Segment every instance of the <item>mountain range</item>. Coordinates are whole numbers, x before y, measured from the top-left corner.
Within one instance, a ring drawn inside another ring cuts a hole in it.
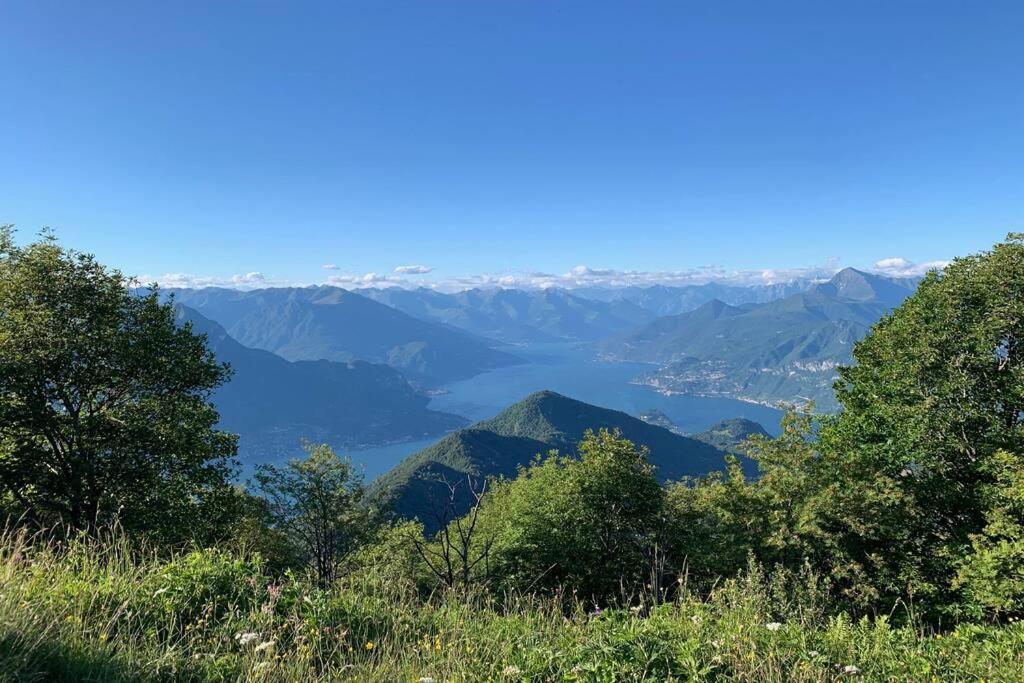
[[[246,347],[231,337],[222,326],[179,304],[176,308],[179,323],[190,322],[195,332],[206,334],[209,346],[219,361],[229,363],[233,371],[232,378],[214,393],[213,399],[221,417],[220,428],[240,434],[239,453],[244,465],[297,454],[302,439],[329,443],[337,449],[438,435],[465,425],[467,421],[458,416],[427,409],[429,398],[418,392],[393,367],[361,361],[288,361],[270,352]]]
[[[564,341],[593,341],[626,331],[653,319],[654,314],[640,306],[626,300],[601,301],[584,298],[565,290],[553,288],[536,290],[498,289],[475,289],[449,294],[425,288],[412,289],[387,288],[358,290],[360,294],[417,318],[450,325],[475,334],[511,343],[530,343]]]
[[[913,292],[918,280],[885,278],[848,268],[837,273],[831,280],[811,286],[808,290],[766,303],[734,306],[716,299],[686,313],[658,318],[634,331],[603,342],[600,349],[606,357],[657,364],[656,370],[638,380],[662,391],[715,396],[727,396],[760,402],[786,401],[796,403],[812,400],[823,410],[835,407],[832,385],[839,365],[851,362],[852,345],[867,333],[871,326]]]
[[[753,303],[764,303],[802,292],[815,284],[814,280],[803,278],[779,283],[742,285],[713,282],[701,284],[672,286],[666,285],[632,286],[620,288],[586,287],[573,290],[574,294],[580,297],[612,303],[626,303],[634,305],[656,317],[675,315],[695,309],[713,300],[718,300],[733,305]]]
[[[229,335],[244,346],[269,351],[289,361],[320,360],[343,362],[358,360],[387,364],[418,384],[429,387],[473,376],[487,370],[520,362],[515,356],[497,348],[498,342],[473,335],[453,327],[419,319],[357,293],[336,287],[321,286],[302,288],[276,288],[247,291],[218,288],[166,290],[165,294],[222,325]]]
[[[649,457],[659,481],[674,480],[689,475],[703,474],[723,467],[725,452],[714,446],[647,423],[622,412],[598,407],[548,391],[531,395],[509,407],[496,416],[447,435],[431,446],[410,456],[372,484],[371,493],[384,506],[407,518],[418,518],[431,529],[438,506],[449,498],[450,492],[446,482],[457,485],[456,509],[460,513],[471,507],[469,480],[478,484],[483,477],[515,475],[519,467],[527,465],[537,456],[555,449],[571,455],[587,429],[619,429],[624,437],[649,449]]]

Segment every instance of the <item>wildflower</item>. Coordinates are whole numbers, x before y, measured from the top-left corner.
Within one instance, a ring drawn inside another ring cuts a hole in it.
[[[699,624],[701,620],[699,616],[695,614],[690,617],[690,621],[694,624]]]
[[[601,615],[602,611],[600,607],[595,607],[593,611],[590,614],[590,616],[595,617],[597,617]]]
[[[99,638],[101,642],[105,642],[109,639],[109,634],[105,632],[100,634]]]
[[[811,658],[815,658],[819,656],[820,652],[816,650],[812,650],[808,652],[808,654]]]
[[[375,645],[372,641],[368,641],[365,646],[366,651],[371,651],[374,649]]]
[[[642,606],[634,606],[629,609],[634,613],[636,614],[638,613],[642,610]]]
[[[860,673],[860,669],[853,665],[846,665],[843,669],[843,673],[851,675],[857,675]]]
[[[271,639],[257,645],[254,649],[257,653],[271,648],[276,644],[276,640]]]
[[[243,632],[236,634],[235,638],[239,643],[240,645],[245,646],[254,641],[259,639],[259,634],[254,632]]]
[[[516,676],[521,674],[521,670],[517,666],[513,665],[507,665],[503,671],[503,675],[508,676]]]
[[[766,624],[766,628],[770,631],[778,631],[782,626],[782,624],[778,622],[773,622]]]

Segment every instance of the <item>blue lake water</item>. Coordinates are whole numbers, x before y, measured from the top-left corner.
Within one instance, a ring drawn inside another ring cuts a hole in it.
[[[562,343],[514,347],[507,350],[529,362],[496,370],[444,386],[445,393],[432,397],[430,408],[464,416],[474,422],[491,417],[535,391],[550,390],[598,406],[620,410],[633,415],[652,409],[662,410],[684,433],[698,432],[725,418],[743,417],[759,422],[770,432],[777,434],[782,413],[773,408],[730,399],[662,395],[651,388],[629,383],[651,367],[634,363],[614,363],[597,360],[586,346]],[[433,438],[349,452],[353,460],[364,467],[367,480],[380,475],[408,456],[437,440]]]

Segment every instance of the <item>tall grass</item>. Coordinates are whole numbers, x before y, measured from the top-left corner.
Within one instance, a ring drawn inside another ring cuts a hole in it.
[[[669,602],[639,595],[628,606],[600,611],[569,595],[490,597],[482,593],[419,595],[413,586],[370,569],[357,572],[326,592],[295,576],[274,583],[262,574],[258,560],[217,550],[183,551],[167,559],[138,548],[117,536],[50,542],[10,530],[0,535],[0,676],[3,680],[112,681],[162,680],[269,681],[328,680],[418,681],[539,680],[629,681],[633,680],[800,681],[870,680],[1021,681],[1024,670],[1024,626],[965,625],[938,635],[912,623],[895,627],[889,620],[829,615],[826,597],[811,578],[766,576],[755,567],[742,578],[724,583],[709,596],[697,597],[680,588]]]

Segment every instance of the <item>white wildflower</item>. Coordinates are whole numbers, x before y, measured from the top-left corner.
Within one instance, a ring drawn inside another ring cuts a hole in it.
[[[261,643],[253,649],[257,652],[261,652],[268,649],[272,648],[276,643],[275,639],[271,639]]]
[[[244,632],[236,634],[235,638],[239,643],[240,645],[245,646],[260,638],[259,637],[259,634],[254,632]]]
[[[862,671],[857,667],[853,665],[846,665],[843,669],[844,674],[857,675]]]
[[[694,624],[700,624],[701,620],[699,616],[697,615],[693,615],[690,617],[690,621]]]
[[[503,673],[506,676],[516,676],[521,674],[521,670],[517,666],[509,665],[504,668]]]
[[[770,631],[778,631],[782,626],[782,624],[778,622],[773,622],[766,624],[766,628]]]
[[[808,652],[808,655],[813,658],[815,658],[819,656],[820,652],[816,650],[812,650]]]

